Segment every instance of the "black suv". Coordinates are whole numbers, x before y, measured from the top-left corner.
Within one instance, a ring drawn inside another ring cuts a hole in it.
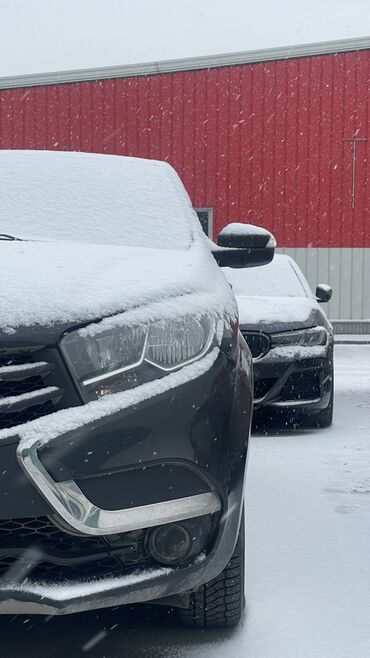
[[[165,163],[116,156],[28,151],[1,151],[0,160],[1,219],[0,224],[1,293],[0,318],[0,613],[61,614],[150,600],[177,607],[184,624],[206,626],[234,625],[240,618],[244,600],[243,487],[252,405],[252,362],[250,352],[239,331],[235,298],[218,265],[242,267],[270,262],[274,253],[275,239],[265,230],[234,223],[221,232],[217,247],[205,237],[182,184],[173,169]]]

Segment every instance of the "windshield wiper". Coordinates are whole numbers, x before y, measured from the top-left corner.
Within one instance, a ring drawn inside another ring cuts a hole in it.
[[[0,240],[17,241],[23,241],[23,239],[21,238],[16,237],[9,234],[4,234],[0,233]]]

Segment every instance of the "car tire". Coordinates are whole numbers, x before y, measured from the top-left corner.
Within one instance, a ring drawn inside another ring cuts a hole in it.
[[[333,389],[332,391],[329,403],[327,407],[319,412],[308,419],[309,421],[308,426],[313,427],[321,428],[325,428],[329,427],[332,423],[333,419],[333,410],[334,404],[333,395]]]
[[[245,606],[245,574],[244,563],[245,559],[244,514],[243,510],[238,539],[233,554],[229,562],[222,572],[211,581],[201,586],[198,591],[191,594],[188,609],[178,609],[178,613],[180,624],[187,627],[210,628],[230,628],[236,626],[242,617]]]

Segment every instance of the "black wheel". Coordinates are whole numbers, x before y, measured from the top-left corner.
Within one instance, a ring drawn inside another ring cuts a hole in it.
[[[245,603],[244,566],[245,554],[244,521],[244,510],[243,510],[238,539],[232,557],[223,571],[213,580],[201,586],[199,590],[190,596],[190,604],[188,609],[179,609],[178,613],[181,624],[188,627],[208,628],[233,627],[237,625],[244,611]]]

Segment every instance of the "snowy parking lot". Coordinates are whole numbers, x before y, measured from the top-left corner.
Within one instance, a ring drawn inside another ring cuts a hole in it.
[[[117,609],[63,618],[4,617],[0,621],[1,657],[71,658],[86,655],[92,658],[151,657],[210,657],[230,656],[237,658],[369,658],[370,651],[370,345],[336,345],[336,385],[334,425],[328,430],[276,432],[252,436],[246,493],[247,525],[247,611],[244,621],[237,630],[230,632],[207,632],[179,629],[173,614],[164,609],[144,606],[133,609]]]

